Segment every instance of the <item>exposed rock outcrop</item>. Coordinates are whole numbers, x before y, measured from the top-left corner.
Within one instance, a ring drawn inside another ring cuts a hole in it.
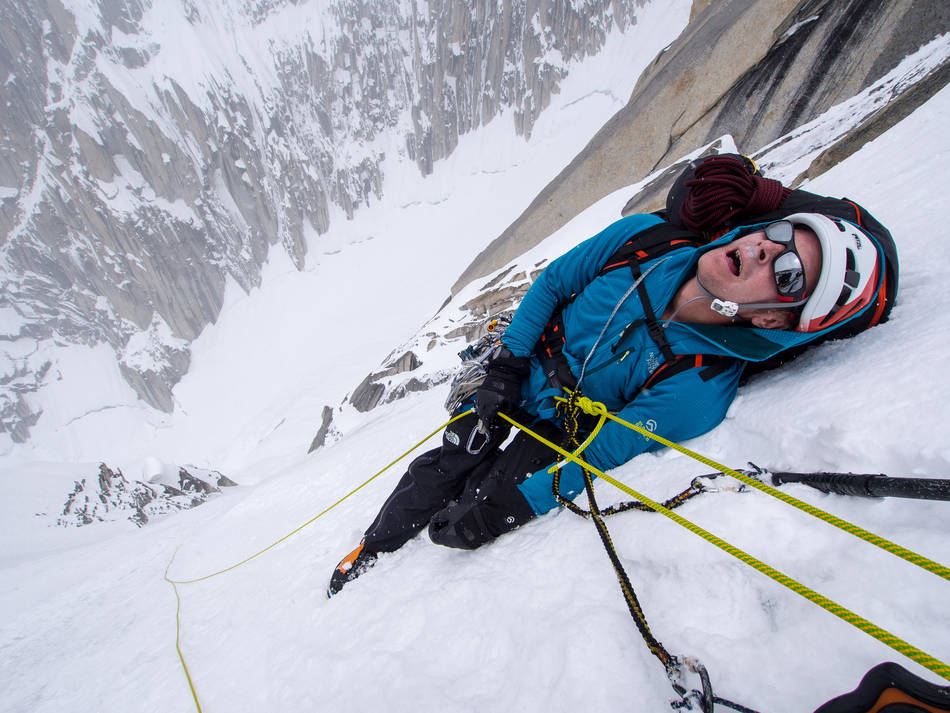
[[[86,477],[76,482],[74,489],[69,495],[55,524],[64,527],[79,527],[99,522],[127,520],[142,528],[153,519],[173,512],[192,508],[204,503],[210,495],[220,493],[222,487],[232,487],[237,484],[216,471],[205,471],[192,468],[193,472],[179,467],[176,484],[144,482],[140,480],[128,480],[119,469],[114,470],[102,462],[96,480],[88,484]]]
[[[314,437],[308,450],[308,453],[317,450],[325,445],[331,428],[333,413],[333,409],[328,406],[324,406],[321,415],[321,424]]]
[[[548,262],[545,258],[528,267],[510,266],[470,292],[465,299],[459,299],[446,306],[421,328],[413,340],[395,350],[384,362],[382,368],[368,375],[337,409],[350,408],[364,413],[379,405],[389,403],[413,393],[430,389],[449,381],[454,375],[459,364],[456,354],[485,334],[485,326],[492,318],[512,314],[533,281]],[[325,405],[322,414],[322,422],[307,451],[312,452],[325,445],[334,429],[333,422],[335,410]],[[427,358],[434,354],[441,356],[440,366],[432,367]]]
[[[413,348],[422,353],[429,352],[438,346],[457,344],[460,349],[479,338],[490,318],[512,313],[536,276],[540,273],[547,261],[543,259],[530,270],[506,269],[482,286],[473,297],[465,301],[457,307],[457,313],[447,324],[442,313],[421,329]],[[423,363],[414,351],[407,351],[400,357],[386,361],[383,369],[368,375],[346,401],[358,411],[365,412],[382,403],[387,403],[411,393],[426,390],[451,378],[451,370],[429,372],[420,378],[411,377],[407,380],[401,375],[419,368]]]
[[[400,356],[385,363],[383,369],[367,376],[351,395],[349,400],[358,411],[363,412],[369,411],[381,401],[386,389],[384,385],[380,382],[387,377],[416,369],[421,363],[415,353],[408,351]]]
[[[726,0],[694,6],[694,17],[684,32],[640,78],[628,104],[603,127],[584,150],[546,187],[518,219],[482,252],[453,285],[453,295],[473,280],[492,272],[544,239],[592,203],[724,135],[731,135],[742,150],[752,151],[766,145],[872,84],[908,55],[933,38],[950,30],[950,5],[922,0],[777,0],[773,2]],[[946,75],[940,74],[922,88],[918,101],[929,96],[946,83]],[[874,133],[854,133],[849,144],[852,151]],[[819,162],[813,172],[828,164]]]

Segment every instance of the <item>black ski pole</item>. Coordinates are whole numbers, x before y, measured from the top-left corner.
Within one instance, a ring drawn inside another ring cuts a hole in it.
[[[802,483],[826,493],[868,497],[896,497],[920,499],[950,501],[950,480],[945,479],[892,477],[882,474],[829,473],[825,472],[810,473],[770,472],[772,484],[776,486],[786,483]]]

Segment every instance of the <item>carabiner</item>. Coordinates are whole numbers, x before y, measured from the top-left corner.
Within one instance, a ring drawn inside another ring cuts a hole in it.
[[[467,453],[474,455],[478,455],[489,441],[489,432],[487,427],[481,419],[479,419],[471,431],[465,447]],[[481,442],[476,449],[474,445],[479,434],[483,437]]]

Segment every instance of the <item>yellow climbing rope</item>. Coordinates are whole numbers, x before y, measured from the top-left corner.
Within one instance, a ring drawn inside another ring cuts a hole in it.
[[[457,415],[431,432],[414,445],[362,483],[309,520],[261,550],[228,567],[206,575],[190,579],[171,579],[168,574],[179,548],[176,549],[164,572],[164,579],[173,587],[177,601],[176,616],[176,650],[187,680],[196,709],[201,713],[201,708],[194,684],[180,646],[181,632],[181,598],[178,585],[191,584],[207,580],[235,569],[251,561],[295,535],[353,495],[448,426],[471,412],[470,410]]]
[[[944,678],[950,681],[950,666],[933,657],[721,539],[582,460],[578,456],[594,439],[607,418],[735,478],[931,572],[950,581],[950,569],[784,493],[648,431],[638,424],[632,424],[608,412],[604,405],[579,396],[575,401],[586,412],[599,417],[596,427],[575,452],[571,453],[502,413],[500,417],[548,446],[567,459],[555,467],[561,467],[568,461],[577,462],[602,479],[757,570]],[[178,550],[174,553],[165,570],[164,579],[173,587],[177,601],[176,618],[176,649],[197,710],[201,713],[197,692],[181,649],[181,598],[178,585],[198,583],[233,570],[255,559],[298,533],[356,493],[434,436],[456,421],[472,412],[468,409],[441,425],[351,491],[304,523],[264,548],[228,567],[202,576],[189,579],[173,579],[168,575]]]
[[[201,708],[193,681],[183,655],[180,644],[181,634],[181,598],[178,590],[177,583],[169,578],[168,572],[177,554],[178,548],[176,550],[165,569],[164,576],[165,581],[169,582],[173,588],[176,598],[176,651],[185,674],[194,703],[199,713],[201,713]]]
[[[206,580],[235,569],[247,563],[256,558],[297,534],[360,490],[381,475],[391,467],[410,454],[428,440],[442,431],[449,425],[471,412],[470,410],[454,417],[427,435],[421,440],[355,488],[350,491],[338,500],[298,527],[259,551],[228,567],[206,575],[186,580],[174,580],[166,578],[171,584],[190,584]]]
[[[498,413],[503,419],[550,447],[566,459],[575,462],[617,488],[748,565],[886,645],[944,678],[950,681],[950,666],[813,590],[684,518],[598,469],[506,415]],[[650,437],[655,435],[607,413],[608,417]],[[587,399],[585,406],[600,415],[601,411],[606,412],[606,408]],[[661,442],[689,455],[688,450],[663,438]],[[701,456],[703,462],[730,474],[729,470]]]
[[[832,514],[811,505],[745,474],[727,467],[715,461],[656,434],[637,424],[633,424],[607,411],[604,405],[581,396],[577,401],[578,406],[587,413],[598,415],[604,413],[606,417],[644,436],[692,458],[788,504],[810,515],[880,548],[944,579],[950,582],[950,568],[912,551]]]

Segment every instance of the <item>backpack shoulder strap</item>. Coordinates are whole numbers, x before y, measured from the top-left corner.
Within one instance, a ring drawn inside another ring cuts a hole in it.
[[[703,236],[664,221],[638,233],[625,242],[606,262],[596,276],[600,276],[618,269],[629,268],[637,281],[641,276],[640,263],[655,259],[677,249],[689,247],[699,247],[707,242]],[[712,355],[675,355],[657,319],[644,283],[640,282],[638,286],[638,294],[644,310],[644,319],[651,338],[660,350],[665,361],[653,374],[641,391],[685,369],[700,366],[711,367],[720,360],[728,362],[733,360]],[[562,313],[564,307],[572,301],[573,297],[557,309],[548,323],[537,346],[537,352],[542,362],[542,366],[550,383],[574,388],[576,380],[568,367],[562,352],[565,340]],[[712,378],[715,374],[710,372],[704,379]]]
[[[606,262],[599,272],[597,276],[625,267],[657,258],[673,250],[685,247],[698,247],[708,242],[699,234],[663,222],[640,232],[622,245]]]
[[[564,306],[570,301],[557,308],[546,326],[536,347],[536,352],[541,362],[542,368],[549,383],[559,389],[564,386],[574,390],[577,384],[577,380],[571,371],[563,354],[563,348],[565,343],[564,328],[562,314]]]
[[[638,283],[638,292],[644,311],[645,319],[650,336],[668,362],[674,359],[674,354],[664,333],[656,318],[654,310],[645,285],[640,279],[642,275],[640,268],[642,262],[652,260],[677,249],[688,247],[695,248],[705,243],[703,237],[690,231],[663,222],[638,233],[620,247],[607,261],[598,276],[626,267],[630,269]]]
[[[699,374],[703,381],[707,381],[723,373],[738,360],[734,358],[721,355],[700,354],[684,355],[674,355],[672,360],[667,361],[660,365],[651,375],[639,390],[638,394],[650,389],[666,379],[693,368],[703,369]]]

